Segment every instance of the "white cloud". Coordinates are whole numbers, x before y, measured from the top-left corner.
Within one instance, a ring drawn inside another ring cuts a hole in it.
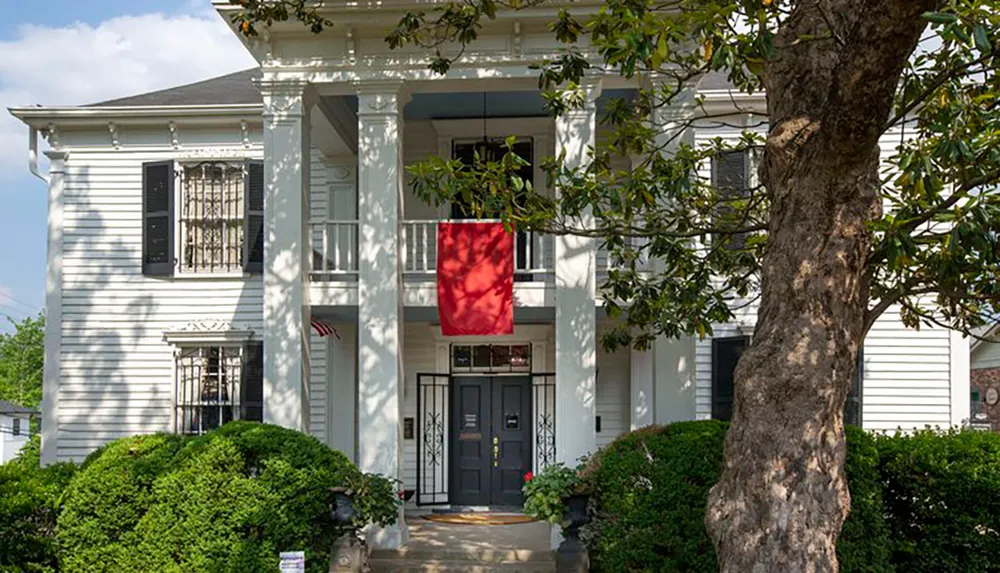
[[[191,2],[188,14],[169,15],[160,13],[115,17],[94,26],[81,23],[59,29],[40,25],[22,25],[13,40],[0,42],[0,136],[0,179],[5,173],[17,176],[26,173],[26,127],[6,112],[6,107],[32,105],[81,105],[180,85],[254,66],[254,60],[218,14],[206,8],[199,9]]]

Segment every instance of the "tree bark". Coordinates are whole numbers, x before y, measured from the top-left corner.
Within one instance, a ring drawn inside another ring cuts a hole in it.
[[[836,541],[851,504],[844,474],[843,408],[863,334],[869,290],[864,274],[872,239],[867,225],[880,214],[878,140],[891,109],[893,97],[907,58],[914,51],[925,24],[920,14],[936,7],[937,0],[816,0],[798,2],[780,28],[765,76],[771,127],[759,173],[770,197],[768,246],[762,262],[761,303],[752,343],[737,366],[733,421],[726,442],[723,475],[711,492],[705,521],[717,551],[720,570],[725,573],[837,572]]]

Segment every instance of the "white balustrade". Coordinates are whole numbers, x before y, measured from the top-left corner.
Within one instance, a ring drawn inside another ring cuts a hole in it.
[[[358,222],[341,220],[323,220],[310,222],[312,249],[310,273],[314,280],[344,280],[350,275],[356,275],[358,268]]]
[[[403,222],[403,275],[435,274],[437,266],[437,244],[438,224],[445,221],[429,220],[409,220]],[[514,239],[515,264],[514,269],[515,275],[539,275],[551,272],[552,265],[553,243],[551,236],[532,232],[515,232]],[[469,222],[496,222],[482,220],[474,221]],[[460,224],[464,221],[450,221]]]
[[[315,220],[310,222],[312,246],[312,252],[310,272],[313,280],[322,281],[354,280],[358,271],[358,222],[342,220]],[[437,237],[439,220],[411,220],[403,222],[402,237],[403,251],[402,255],[403,273],[410,276],[435,275],[437,267]],[[530,232],[516,232],[514,238],[515,274],[521,277],[550,274],[553,263],[553,236]]]

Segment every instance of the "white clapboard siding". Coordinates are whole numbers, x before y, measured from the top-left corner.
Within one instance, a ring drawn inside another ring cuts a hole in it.
[[[327,338],[321,338],[315,331],[310,328],[310,362],[308,402],[309,406],[309,433],[325,444],[329,442],[327,421],[328,409],[327,405],[329,384],[328,373],[329,342]]]
[[[437,368],[436,341],[430,326],[426,324],[406,324],[404,329],[403,352],[404,378],[403,417],[417,418],[417,375],[421,373],[431,374],[439,373]],[[417,439],[403,440],[403,470],[405,489],[415,489],[417,482]]]
[[[175,405],[174,348],[164,341],[164,332],[184,328],[188,323],[217,321],[253,330],[257,337],[262,330],[262,283],[259,275],[246,278],[148,278],[142,275],[142,163],[185,158],[185,153],[166,144],[140,147],[70,149],[64,203],[62,330],[57,440],[59,459],[79,460],[109,440],[136,434],[173,430]],[[326,441],[326,341],[311,341],[312,360],[309,393],[310,433]],[[319,157],[314,152],[312,177],[314,209],[326,209],[328,179]],[[224,155],[259,159],[263,154],[256,131],[250,149],[229,146]],[[227,142],[234,138],[221,132],[213,139],[211,133],[202,134],[205,141]],[[235,140],[241,143],[237,125]]]
[[[596,396],[595,401],[596,415],[601,417],[601,431],[596,434],[597,447],[603,447],[630,429],[629,407],[630,401],[631,367],[631,357],[629,349],[619,350],[612,353],[608,352],[598,343],[596,367],[597,367]]]

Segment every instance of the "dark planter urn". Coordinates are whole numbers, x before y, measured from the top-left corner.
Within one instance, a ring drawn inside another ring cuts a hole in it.
[[[347,488],[337,487],[330,490],[333,494],[333,499],[330,509],[333,520],[343,526],[344,534],[336,540],[331,552],[329,571],[333,573],[359,573],[370,571],[369,562],[369,552],[364,540],[359,537],[358,533],[351,524],[357,512],[353,505],[353,501],[351,495],[347,493]]]
[[[589,520],[587,513],[587,508],[589,500],[589,495],[583,494],[573,494],[565,498],[566,510],[564,518],[565,524],[562,531],[564,538],[556,553],[556,573],[587,573],[589,569],[589,558],[586,548],[580,538],[579,531]]]
[[[356,514],[351,497],[347,492],[346,488],[338,487],[330,489],[334,496],[331,508],[331,516],[336,522],[345,526],[349,525]]]

